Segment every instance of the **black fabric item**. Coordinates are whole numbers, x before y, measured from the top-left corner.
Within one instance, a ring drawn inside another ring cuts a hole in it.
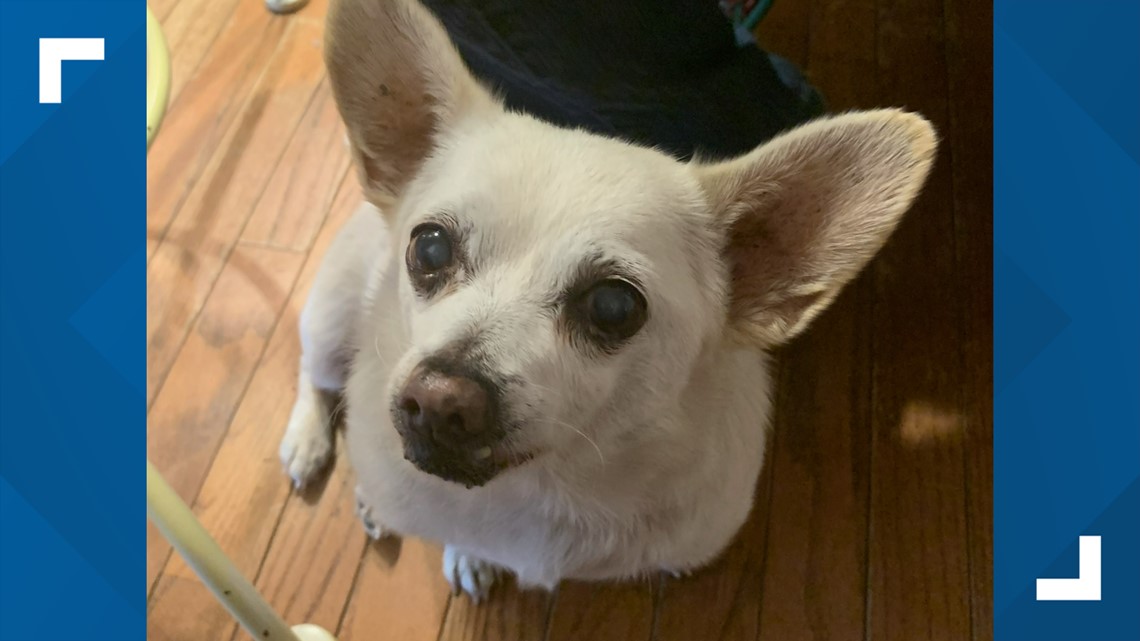
[[[733,28],[714,0],[423,0],[441,20],[472,71],[504,97],[508,106],[562,126],[578,127],[654,147],[681,157],[721,158],[746,152],[765,140],[823,112],[822,98],[809,85],[789,86],[783,83],[766,52],[755,46],[737,47]]]

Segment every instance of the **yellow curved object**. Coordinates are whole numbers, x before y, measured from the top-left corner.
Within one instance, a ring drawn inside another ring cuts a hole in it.
[[[171,66],[168,46],[160,24],[148,6],[147,11],[147,83],[146,87],[147,99],[147,146],[148,150],[160,126],[166,110],[170,89]]]
[[[148,460],[147,465],[147,512],[150,519],[196,573],[204,584],[250,634],[254,639],[274,641],[337,641],[329,632],[313,624],[301,624],[290,628],[270,606],[226,556],[216,542],[206,531],[188,507]]]

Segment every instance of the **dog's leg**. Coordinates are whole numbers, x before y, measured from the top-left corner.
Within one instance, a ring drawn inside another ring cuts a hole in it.
[[[298,394],[279,451],[280,458],[295,486],[299,491],[322,470],[326,467],[331,457],[334,445],[331,423],[332,408],[328,406],[327,395],[312,384],[308,371],[302,362],[298,385]]]
[[[297,395],[279,452],[282,462],[296,489],[301,490],[327,466],[334,450],[331,398],[343,389],[345,375],[343,361],[338,355],[343,354],[349,322],[334,311],[324,280],[318,277],[301,318],[300,329],[303,354],[300,362]]]
[[[443,556],[443,572],[452,589],[454,595],[464,591],[476,604],[488,597],[492,588],[505,570],[491,563],[466,554],[449,545],[445,545]]]
[[[279,452],[282,462],[297,488],[302,488],[326,467],[334,450],[331,397],[343,390],[347,378],[353,329],[359,313],[369,270],[382,255],[384,226],[379,213],[369,205],[363,205],[341,229],[326,253],[300,318],[301,357],[297,396]]]

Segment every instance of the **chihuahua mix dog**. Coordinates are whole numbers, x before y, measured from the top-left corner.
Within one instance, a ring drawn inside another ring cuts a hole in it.
[[[623,579],[659,572],[685,573],[708,563],[727,546],[747,517],[764,457],[772,390],[764,352],[799,334],[879,250],[920,190],[931,167],[937,137],[928,121],[897,109],[852,113],[819,120],[780,136],[741,157],[721,162],[682,162],[664,153],[511,113],[469,73],[440,23],[416,0],[335,0],[328,18],[324,58],[367,200],[329,249],[302,316],[299,394],[281,448],[282,461],[298,487],[320,472],[334,450],[328,391],[344,394],[347,451],[358,478],[357,508],[370,534],[403,533],[444,543],[444,573],[454,588],[479,599],[505,569],[522,585],[552,588],[562,579]]]

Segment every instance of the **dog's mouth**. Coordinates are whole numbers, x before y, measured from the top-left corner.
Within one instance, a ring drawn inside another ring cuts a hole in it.
[[[509,470],[520,467],[534,458],[538,453],[519,451],[504,439],[492,444],[473,444],[460,447],[444,447],[405,435],[403,439],[404,458],[421,471],[451,482],[457,483],[469,488],[480,487]]]

